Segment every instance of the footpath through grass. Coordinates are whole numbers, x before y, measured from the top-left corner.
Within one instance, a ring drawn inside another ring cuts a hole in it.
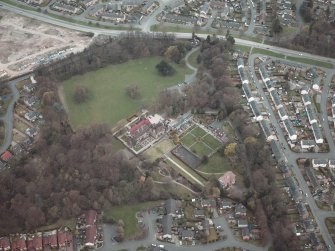
[[[113,207],[105,211],[104,212],[104,219],[107,220],[113,220],[118,221],[119,219],[123,220],[123,221],[125,225],[124,231],[125,229],[125,237],[129,237],[135,235],[139,230],[138,223],[137,225],[136,213],[141,211],[145,211],[153,207],[160,205],[161,201],[150,201],[148,202],[140,203],[132,205]]]
[[[192,72],[184,66],[172,64],[176,71],[173,76],[165,77],[160,76],[155,67],[162,59],[161,57],[151,57],[128,61],[126,63],[115,65],[111,65],[104,68],[81,75],[75,76],[63,83],[63,87],[64,95],[68,109],[70,122],[74,129],[76,129],[98,123],[106,123],[110,125],[115,125],[118,120],[129,117],[140,109],[152,103],[160,91],[164,89],[184,81],[185,75]],[[80,104],[76,104],[73,99],[74,92],[76,85],[81,85],[87,87],[91,94],[91,98],[87,102]],[[140,92],[140,97],[137,99],[132,99],[127,96],[125,89],[127,85],[138,85]]]

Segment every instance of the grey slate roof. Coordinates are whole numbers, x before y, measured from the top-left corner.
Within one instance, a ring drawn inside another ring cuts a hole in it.
[[[260,124],[266,138],[267,138],[272,135],[272,131],[273,132],[270,126],[270,125],[269,121],[265,120],[261,120],[263,121],[260,121]]]
[[[260,110],[259,112],[259,107],[256,101],[254,100],[250,102],[249,103],[249,104],[252,110],[255,117],[257,117],[261,115]]]
[[[316,140],[324,138],[322,136],[322,134],[318,124],[317,123],[313,123],[312,126],[313,133]]]
[[[296,201],[300,200],[301,198],[301,193],[300,193],[298,185],[296,180],[291,176],[290,175],[287,179],[286,177],[286,183],[289,188],[290,194],[291,194],[293,199]]]
[[[283,121],[288,134],[290,135],[288,136],[292,136],[297,134],[296,131],[296,130],[293,126],[292,122],[288,119],[287,119]]]
[[[279,141],[272,140],[270,144],[271,144],[271,148],[276,160],[279,161],[282,157],[282,153],[280,149]]]

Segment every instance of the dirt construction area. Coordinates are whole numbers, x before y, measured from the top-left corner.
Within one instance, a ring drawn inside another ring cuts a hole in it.
[[[91,38],[82,33],[53,26],[33,19],[27,18],[10,12],[0,11],[0,77],[13,76],[29,71],[41,64],[45,64],[64,57],[69,53],[74,53],[82,50],[89,45]]]

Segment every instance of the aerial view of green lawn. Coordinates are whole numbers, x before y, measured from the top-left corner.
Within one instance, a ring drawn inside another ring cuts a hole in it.
[[[160,91],[166,88],[180,83],[184,81],[185,74],[189,74],[192,72],[187,67],[171,63],[177,72],[174,75],[165,77],[160,76],[155,67],[162,59],[161,57],[151,57],[134,60],[118,65],[111,65],[105,68],[94,71],[81,75],[75,76],[64,82],[61,90],[65,100],[65,106],[68,111],[71,125],[75,129],[88,126],[97,123],[106,123],[111,125],[115,125],[117,121],[130,116],[139,110],[152,102]],[[75,103],[73,98],[74,90],[77,85],[81,85],[87,87],[91,95],[90,99],[84,103],[79,104]],[[125,88],[130,85],[136,85],[139,87],[140,97],[136,99],[129,98],[126,94]]]
[[[116,221],[120,220],[120,219],[124,221],[125,227],[124,226],[125,233],[126,238],[135,234],[139,231],[139,228],[137,222],[136,216],[135,216],[137,212],[145,211],[153,207],[158,206],[160,205],[161,201],[148,201],[150,202],[145,202],[132,205],[113,207],[109,210],[104,211],[104,216],[105,220],[109,220],[112,219]]]

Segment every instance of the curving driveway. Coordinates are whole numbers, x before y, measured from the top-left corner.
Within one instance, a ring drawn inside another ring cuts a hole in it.
[[[0,120],[3,121],[5,128],[5,134],[3,142],[0,148],[0,155],[7,150],[10,145],[12,141],[13,134],[14,108],[15,103],[16,103],[20,96],[20,94],[16,87],[16,84],[22,80],[29,78],[32,74],[29,74],[16,79],[11,81],[7,84],[11,90],[11,100],[6,112],[3,116],[0,117]]]

